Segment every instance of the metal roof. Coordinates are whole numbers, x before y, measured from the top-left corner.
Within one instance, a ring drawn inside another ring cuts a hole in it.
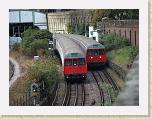
[[[68,35],[64,35],[69,37],[70,37],[70,38],[79,42],[83,44],[86,48],[91,48],[89,49],[96,48],[105,48],[105,46],[99,43],[91,38],[86,37],[81,35],[69,34]]]
[[[63,51],[64,58],[84,58],[85,56],[83,52],[79,46],[74,42],[68,38],[61,34],[54,34],[54,38],[57,40],[61,47],[62,47]]]

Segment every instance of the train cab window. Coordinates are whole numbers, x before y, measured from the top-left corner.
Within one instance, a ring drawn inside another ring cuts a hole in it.
[[[72,60],[70,59],[66,59],[65,62],[65,66],[72,66]]]
[[[78,64],[77,59],[73,59],[73,66],[77,66],[78,65],[77,62]]]
[[[90,48],[87,52],[87,54],[88,56],[93,55],[93,50],[91,49]]]
[[[103,55],[104,53],[104,49],[99,49],[99,55]]]
[[[94,51],[94,55],[99,55],[99,53],[98,49],[95,49]]]
[[[78,58],[78,65],[84,65],[85,63],[85,62],[84,58],[80,58],[79,60]]]

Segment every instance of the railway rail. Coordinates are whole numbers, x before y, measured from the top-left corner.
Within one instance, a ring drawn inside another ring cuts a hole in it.
[[[84,83],[78,84],[80,83],[72,83],[74,84],[66,82],[64,84],[64,88],[62,83],[62,87],[61,89],[61,85],[59,82],[58,86],[57,90],[56,90],[54,99],[51,105],[54,106],[83,106],[85,103],[85,88]],[[63,88],[64,90],[64,95],[63,92]],[[62,96],[61,94],[62,91]]]
[[[118,94],[120,90],[119,86],[117,84],[112,78],[109,73],[105,70],[100,70],[96,71],[89,71],[87,76],[87,80],[80,83],[61,82],[58,85],[53,102],[52,101],[52,106],[88,106],[92,105],[101,106],[110,106],[115,101]],[[97,103],[95,104],[91,104],[92,102],[90,101],[94,100],[96,101],[92,103]]]
[[[115,101],[118,94],[120,90],[119,86],[116,83],[111,77],[109,73],[104,70],[99,70],[101,71],[90,71],[90,72],[92,75],[93,76],[92,79],[94,79],[97,85],[100,95],[101,101],[101,105],[104,106],[108,106],[110,105]]]

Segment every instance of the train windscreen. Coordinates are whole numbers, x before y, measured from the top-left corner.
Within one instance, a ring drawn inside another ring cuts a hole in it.
[[[85,62],[84,58],[79,58],[78,61],[78,65],[84,65],[85,63]]]
[[[72,66],[72,59],[66,59],[65,62],[65,66]]]
[[[99,49],[99,55],[103,55],[104,53],[104,49]]]

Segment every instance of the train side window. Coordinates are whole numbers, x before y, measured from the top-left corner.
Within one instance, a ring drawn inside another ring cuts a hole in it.
[[[78,65],[77,62],[78,64],[77,59],[73,59],[73,66],[77,66]]]
[[[103,55],[104,53],[104,49],[99,49],[99,55]]]
[[[84,65],[85,63],[85,62],[84,58],[79,58],[78,61],[78,65]]]
[[[66,59],[65,62],[65,66],[72,66],[72,60],[70,59]]]

